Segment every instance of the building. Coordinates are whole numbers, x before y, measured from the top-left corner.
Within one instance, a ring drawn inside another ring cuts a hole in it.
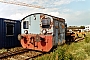
[[[90,31],[90,25],[86,25],[85,27],[85,31]]]
[[[21,29],[20,25],[21,27],[20,20],[14,20],[2,18],[0,18],[0,48],[8,48],[13,47],[21,45],[20,44],[18,40],[18,34],[20,34],[21,30]]]

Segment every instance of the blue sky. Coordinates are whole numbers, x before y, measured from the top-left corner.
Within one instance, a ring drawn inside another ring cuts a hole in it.
[[[19,6],[10,4],[0,3],[0,18],[4,18],[13,19],[20,20],[26,16],[31,14],[34,13],[44,13],[52,15],[57,17],[64,18],[65,19],[67,24],[69,25],[67,26],[73,25],[78,26],[85,25],[89,25],[90,23],[90,0],[2,0],[5,1],[14,1],[18,2],[16,1],[23,2],[29,4],[42,6],[46,8],[45,9],[41,9],[32,7]]]

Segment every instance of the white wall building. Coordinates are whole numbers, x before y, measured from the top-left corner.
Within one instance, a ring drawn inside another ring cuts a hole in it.
[[[90,25],[86,25],[85,28],[86,31],[90,31]]]

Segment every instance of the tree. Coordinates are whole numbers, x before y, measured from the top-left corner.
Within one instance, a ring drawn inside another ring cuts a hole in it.
[[[80,26],[80,29],[85,29],[85,26]]]

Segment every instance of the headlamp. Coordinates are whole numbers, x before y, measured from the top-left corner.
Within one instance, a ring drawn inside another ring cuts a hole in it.
[[[25,30],[24,33],[27,34],[28,34],[28,30]]]

